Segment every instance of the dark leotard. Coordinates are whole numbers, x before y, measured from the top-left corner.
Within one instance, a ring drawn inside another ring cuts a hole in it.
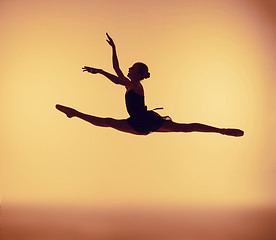
[[[138,94],[133,91],[134,90],[129,89],[125,94],[125,98],[127,110],[130,116],[127,120],[127,121],[133,129],[142,134],[148,134],[151,132],[157,131],[162,125],[165,120],[157,113],[151,110],[152,111],[147,111],[147,107],[145,105],[144,96]]]

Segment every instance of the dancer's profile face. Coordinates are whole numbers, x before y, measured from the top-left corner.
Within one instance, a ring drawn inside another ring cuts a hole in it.
[[[139,81],[143,78],[142,77],[139,71],[140,70],[138,65],[136,64],[133,65],[133,66],[129,68],[129,71],[127,76],[132,80],[135,81]]]

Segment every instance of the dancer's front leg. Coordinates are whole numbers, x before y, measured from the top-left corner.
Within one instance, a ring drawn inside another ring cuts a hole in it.
[[[187,124],[183,123],[178,123],[171,121],[165,121],[162,126],[158,131],[159,132],[209,132],[218,133],[231,136],[239,137],[244,135],[244,133],[243,131],[238,129],[234,129],[228,128],[229,129],[222,128],[218,128],[211,126],[199,123],[191,123]]]
[[[143,135],[143,134],[136,132],[128,123],[126,119],[120,119],[106,118],[98,117],[82,113],[72,108],[60,105],[56,105],[56,108],[67,115],[67,117],[71,118],[73,117],[77,117],[90,123],[96,126],[105,127],[110,127],[120,131],[137,135]]]

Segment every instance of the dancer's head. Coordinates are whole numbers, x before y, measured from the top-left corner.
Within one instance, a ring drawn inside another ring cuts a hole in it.
[[[148,71],[148,67],[144,63],[138,62],[137,62],[130,68],[129,69],[128,77],[133,81],[140,81],[142,80],[150,77],[150,73]]]

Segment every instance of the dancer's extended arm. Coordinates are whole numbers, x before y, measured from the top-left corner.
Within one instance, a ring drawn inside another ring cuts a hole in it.
[[[106,40],[112,48],[112,55],[113,69],[114,69],[116,73],[119,78],[125,78],[125,77],[119,66],[119,63],[117,55],[116,48],[115,44],[113,40],[109,35],[110,34],[106,33],[108,39]]]
[[[94,74],[98,74],[96,73],[103,75],[109,79],[111,81],[116,84],[119,84],[127,87],[128,88],[136,89],[135,88],[137,87],[137,83],[133,82],[132,82],[126,78],[121,78],[116,76],[101,69],[94,68],[92,67],[85,66],[82,68],[84,72],[86,71],[91,73]]]

